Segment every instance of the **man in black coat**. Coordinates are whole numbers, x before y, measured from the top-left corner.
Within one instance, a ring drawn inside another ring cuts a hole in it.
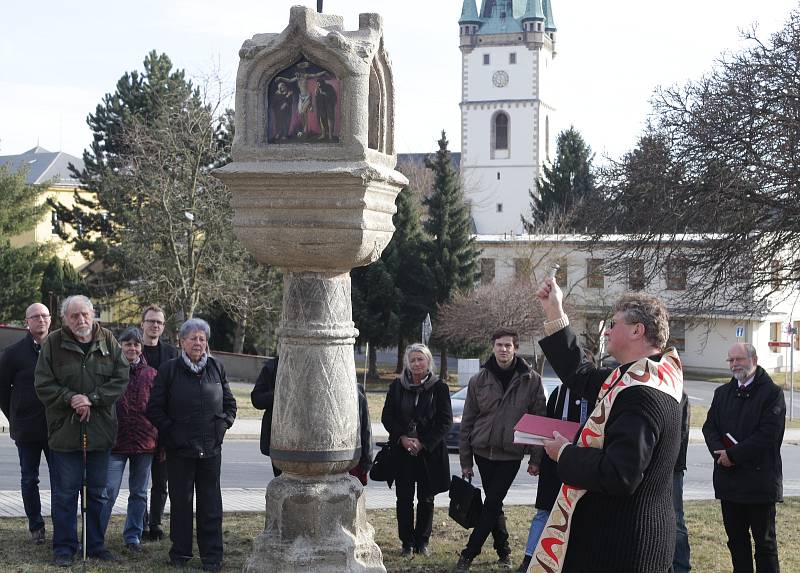
[[[264,411],[262,418],[262,424],[260,438],[260,448],[263,455],[270,456],[271,430],[278,363],[278,357],[267,359],[256,381],[253,389],[251,393],[251,401],[254,407]],[[281,475],[282,471],[272,464],[274,477]]]
[[[676,538],[675,551],[673,559],[673,573],[687,573],[691,572],[690,555],[690,548],[688,532],[685,522],[683,503],[683,489],[684,473],[686,469],[686,458],[690,429],[690,407],[688,397],[684,391],[680,404],[681,410],[681,438],[679,454],[674,468],[673,479],[673,504],[676,516]]]
[[[751,531],[755,549],[755,562],[758,573],[779,572],[775,519],[775,504],[782,501],[782,464],[780,452],[784,433],[786,408],[783,392],[757,363],[758,358],[754,347],[748,343],[737,343],[730,348],[727,360],[733,375],[732,381],[716,388],[703,430],[706,443],[715,461],[713,480],[716,498],[721,500],[721,507],[734,573],[753,572],[753,556],[751,546]]]
[[[34,386],[34,372],[42,342],[47,337],[51,322],[50,312],[44,304],[35,303],[26,308],[25,319],[28,331],[24,338],[7,348],[0,359],[0,407],[10,423],[10,436],[17,446],[21,472],[21,492],[28,523],[30,537],[37,545],[45,542],[45,524],[42,516],[39,492],[39,469],[42,453],[49,462],[48,434],[44,406],[36,394]]]
[[[144,530],[141,539],[155,541],[163,539],[162,517],[168,494],[168,475],[165,450],[163,444],[159,444],[158,452],[152,458],[151,471],[150,512],[145,514]],[[162,364],[178,356],[178,349],[172,345],[161,340],[165,327],[165,314],[162,308],[156,305],[149,305],[142,313],[142,318],[140,326],[143,336],[142,350],[148,365],[157,370]]]
[[[586,359],[562,307],[563,294],[553,278],[547,277],[537,293],[547,319],[544,326],[546,336],[540,340],[540,346],[562,382],[576,394],[588,400],[592,410],[574,443],[556,432],[553,439],[544,441],[546,454],[557,463],[558,474],[564,485],[534,554],[530,571],[557,571],[572,573],[664,573],[671,570],[674,550],[676,523],[672,500],[672,478],[680,444],[680,399],[683,387],[681,364],[674,349],[666,349],[669,333],[667,309],[656,297],[634,292],[623,296],[612,307],[613,315],[605,330],[608,352],[622,365],[615,369],[597,367]]]

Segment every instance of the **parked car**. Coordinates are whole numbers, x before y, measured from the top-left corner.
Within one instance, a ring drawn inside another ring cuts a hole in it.
[[[462,415],[467,394],[468,386],[465,386],[451,395],[451,399],[453,418],[453,424],[445,438],[446,444],[449,451],[458,451],[458,447],[460,428]],[[542,377],[545,396],[546,400],[554,389],[561,384],[559,379],[555,377]]]

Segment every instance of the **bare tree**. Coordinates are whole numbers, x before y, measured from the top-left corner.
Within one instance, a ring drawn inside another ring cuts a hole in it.
[[[786,296],[800,279],[800,11],[791,12],[784,28],[765,41],[753,30],[743,35],[748,47],[739,53],[721,57],[709,73],[683,87],[660,89],[654,99],[654,124],[636,149],[602,173],[603,202],[586,207],[595,214],[595,238],[606,241],[615,228],[629,232],[616,246],[616,273],[625,273],[636,260],[646,260],[647,280],[662,278],[672,269],[684,267],[687,284],[681,303],[687,312],[711,314],[729,311],[759,313],[777,302],[777,295]]]

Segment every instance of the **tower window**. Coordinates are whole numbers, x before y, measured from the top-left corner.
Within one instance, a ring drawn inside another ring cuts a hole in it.
[[[509,64],[516,64],[516,53],[513,52],[509,54]]]
[[[497,203],[496,206],[496,212],[498,213],[502,213],[503,211],[503,204],[501,203]]]
[[[490,54],[483,54],[483,64],[486,65],[490,65]]]
[[[497,172],[497,180],[500,180],[501,179],[501,175],[500,172]]]
[[[492,118],[491,123],[491,159],[509,159],[509,136],[510,122],[508,114],[502,111],[498,111]]]

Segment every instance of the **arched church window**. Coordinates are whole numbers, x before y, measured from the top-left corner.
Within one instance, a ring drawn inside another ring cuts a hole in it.
[[[508,159],[510,155],[509,148],[510,138],[509,140],[510,120],[509,115],[503,111],[497,111],[491,118],[491,122],[490,127],[491,131],[490,136],[490,155],[492,159]]]
[[[508,150],[508,134],[509,122],[508,115],[504,113],[500,113],[495,116],[494,126],[495,138],[495,150]]]

